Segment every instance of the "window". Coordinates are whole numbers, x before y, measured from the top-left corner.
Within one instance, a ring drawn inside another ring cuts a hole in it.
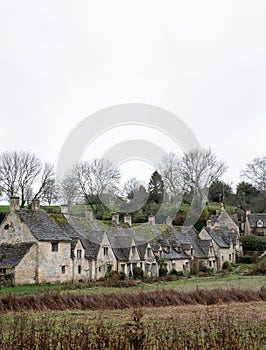
[[[6,274],[6,268],[0,268],[0,274]]]
[[[51,245],[51,251],[54,252],[58,252],[58,243],[56,242],[52,242]]]
[[[78,265],[78,274],[81,274],[81,265]]]
[[[147,256],[150,257],[151,257],[151,248],[147,248]]]
[[[132,248],[132,255],[136,254],[136,246],[132,246],[131,250]]]
[[[81,259],[82,257],[82,250],[81,249],[77,249],[77,259]]]
[[[65,271],[65,266],[63,266],[65,265],[61,266],[61,271],[64,275]]]
[[[229,260],[231,263],[232,258],[231,260],[231,254],[229,254]]]
[[[108,247],[103,247],[103,253],[105,256],[108,255]]]
[[[8,230],[9,228],[9,224],[5,224],[7,225],[4,225],[4,230]]]

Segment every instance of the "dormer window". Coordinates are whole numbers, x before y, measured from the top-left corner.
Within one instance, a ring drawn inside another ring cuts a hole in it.
[[[81,249],[77,249],[77,259],[81,259],[82,257],[82,250]]]
[[[132,255],[136,254],[136,246],[132,246],[131,250],[132,248]]]
[[[259,219],[257,222],[257,227],[262,228],[263,226],[263,221]]]
[[[164,246],[163,249],[166,253],[170,253],[170,246]]]

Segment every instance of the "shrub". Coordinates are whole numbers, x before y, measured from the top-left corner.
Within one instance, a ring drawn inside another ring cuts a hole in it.
[[[222,266],[223,271],[224,270],[227,270],[229,267],[229,262],[227,261],[225,261]]]
[[[133,275],[135,279],[143,279],[144,277],[144,273],[141,267],[137,267],[133,269]]]
[[[266,250],[266,236],[244,236],[240,238],[240,242],[242,243],[244,252],[247,251],[260,251],[262,252]]]
[[[118,279],[122,281],[124,281],[126,278],[126,274],[123,272],[121,270],[118,274]]]
[[[168,272],[167,268],[163,267],[160,267],[159,270],[159,274],[160,278],[162,276],[167,276]]]
[[[253,264],[254,262],[254,258],[251,256],[240,256],[242,257],[238,257],[238,263],[247,264]]]

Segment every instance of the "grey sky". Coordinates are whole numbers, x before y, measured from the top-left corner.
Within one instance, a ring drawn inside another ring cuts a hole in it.
[[[256,156],[265,155],[266,143],[265,131],[266,127],[266,47],[265,43],[266,25],[266,1],[147,1],[65,1],[2,1],[0,5],[0,146],[0,150],[21,149],[33,151],[44,161],[56,162],[63,142],[74,127],[83,119],[96,111],[114,104],[133,102],[153,104],[175,113],[191,128],[203,147],[211,147],[219,158],[225,161],[229,167],[225,180],[236,183],[241,169]]]

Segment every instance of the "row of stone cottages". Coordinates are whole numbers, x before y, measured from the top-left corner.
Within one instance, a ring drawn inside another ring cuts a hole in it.
[[[20,209],[19,204],[19,197],[13,197],[10,201],[10,210],[1,224],[0,229],[0,284],[26,284],[59,283],[94,280],[105,276],[106,272],[111,271],[123,272],[129,277],[133,275],[135,267],[139,267],[149,276],[158,276],[159,268],[162,264],[169,272],[173,269],[187,273],[205,266],[214,270],[221,270],[223,262],[227,261],[233,263],[240,252],[239,235],[238,226],[224,210],[213,222],[209,221],[206,227],[199,232],[192,227],[180,231],[168,221],[166,225],[156,225],[154,216],[149,216],[149,223],[132,226],[130,216],[125,217],[127,224],[120,225],[118,215],[113,215],[113,226],[104,225],[101,221],[95,220],[91,211],[87,212],[85,217],[75,217],[68,214],[67,206],[62,206],[61,215],[50,215],[41,208],[38,198],[33,200],[31,209]]]

